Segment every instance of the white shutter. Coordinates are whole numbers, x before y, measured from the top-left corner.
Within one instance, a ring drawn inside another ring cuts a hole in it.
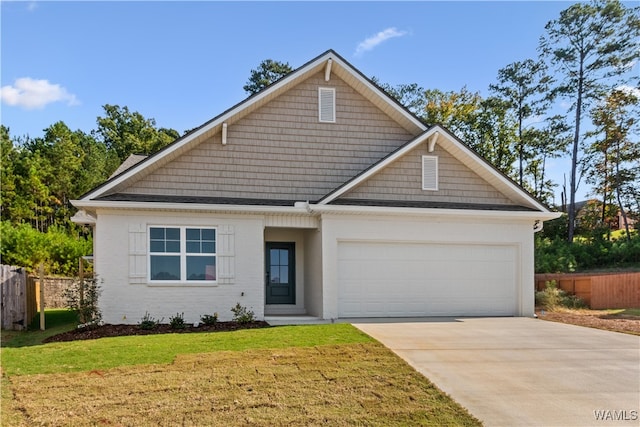
[[[222,225],[217,228],[217,252],[218,274],[217,280],[219,284],[232,284],[235,280],[235,244],[234,227],[231,225]]]
[[[129,224],[129,284],[143,284],[147,282],[147,253],[146,249],[147,245],[147,241],[146,224]]]
[[[328,122],[332,123],[336,121],[335,114],[335,88],[319,88],[319,122]]]
[[[438,190],[438,157],[434,156],[422,156],[422,190]]]

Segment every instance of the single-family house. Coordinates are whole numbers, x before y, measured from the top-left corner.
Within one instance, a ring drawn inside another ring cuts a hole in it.
[[[145,159],[137,158],[107,181],[72,203],[79,209],[76,221],[93,225],[95,270],[102,281],[101,309],[106,323],[138,323],[146,312],[156,318],[166,318],[182,312],[187,323],[198,321],[201,315],[217,312],[222,320],[231,318],[230,308],[239,302],[259,317],[305,314],[322,319],[367,317],[450,316],[532,316],[534,311],[534,232],[541,229],[543,221],[558,217],[439,124],[427,126],[331,49]]]

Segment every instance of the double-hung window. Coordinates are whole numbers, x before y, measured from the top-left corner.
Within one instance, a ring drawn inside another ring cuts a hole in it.
[[[216,228],[175,227],[149,227],[149,277],[152,282],[215,282],[217,277],[216,264]]]

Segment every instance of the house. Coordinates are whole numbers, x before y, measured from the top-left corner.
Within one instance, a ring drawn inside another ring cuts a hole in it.
[[[265,89],[233,107],[146,159],[134,159],[129,167],[75,201],[78,221],[94,226],[95,270],[104,283],[100,304],[106,323],[138,323],[146,311],[155,318],[168,318],[182,312],[187,322],[198,321],[201,315],[217,312],[222,320],[231,318],[230,308],[238,303],[253,311],[257,317],[304,314],[322,319],[365,317],[446,316],[532,316],[534,312],[534,232],[542,228],[542,222],[558,216],[494,168],[442,126],[426,126],[340,56],[330,49]]]

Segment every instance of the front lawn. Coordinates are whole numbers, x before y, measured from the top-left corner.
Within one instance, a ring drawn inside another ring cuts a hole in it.
[[[393,353],[349,324],[294,326],[228,332],[120,337],[2,349],[2,425],[185,425],[480,425],[476,419]]]

